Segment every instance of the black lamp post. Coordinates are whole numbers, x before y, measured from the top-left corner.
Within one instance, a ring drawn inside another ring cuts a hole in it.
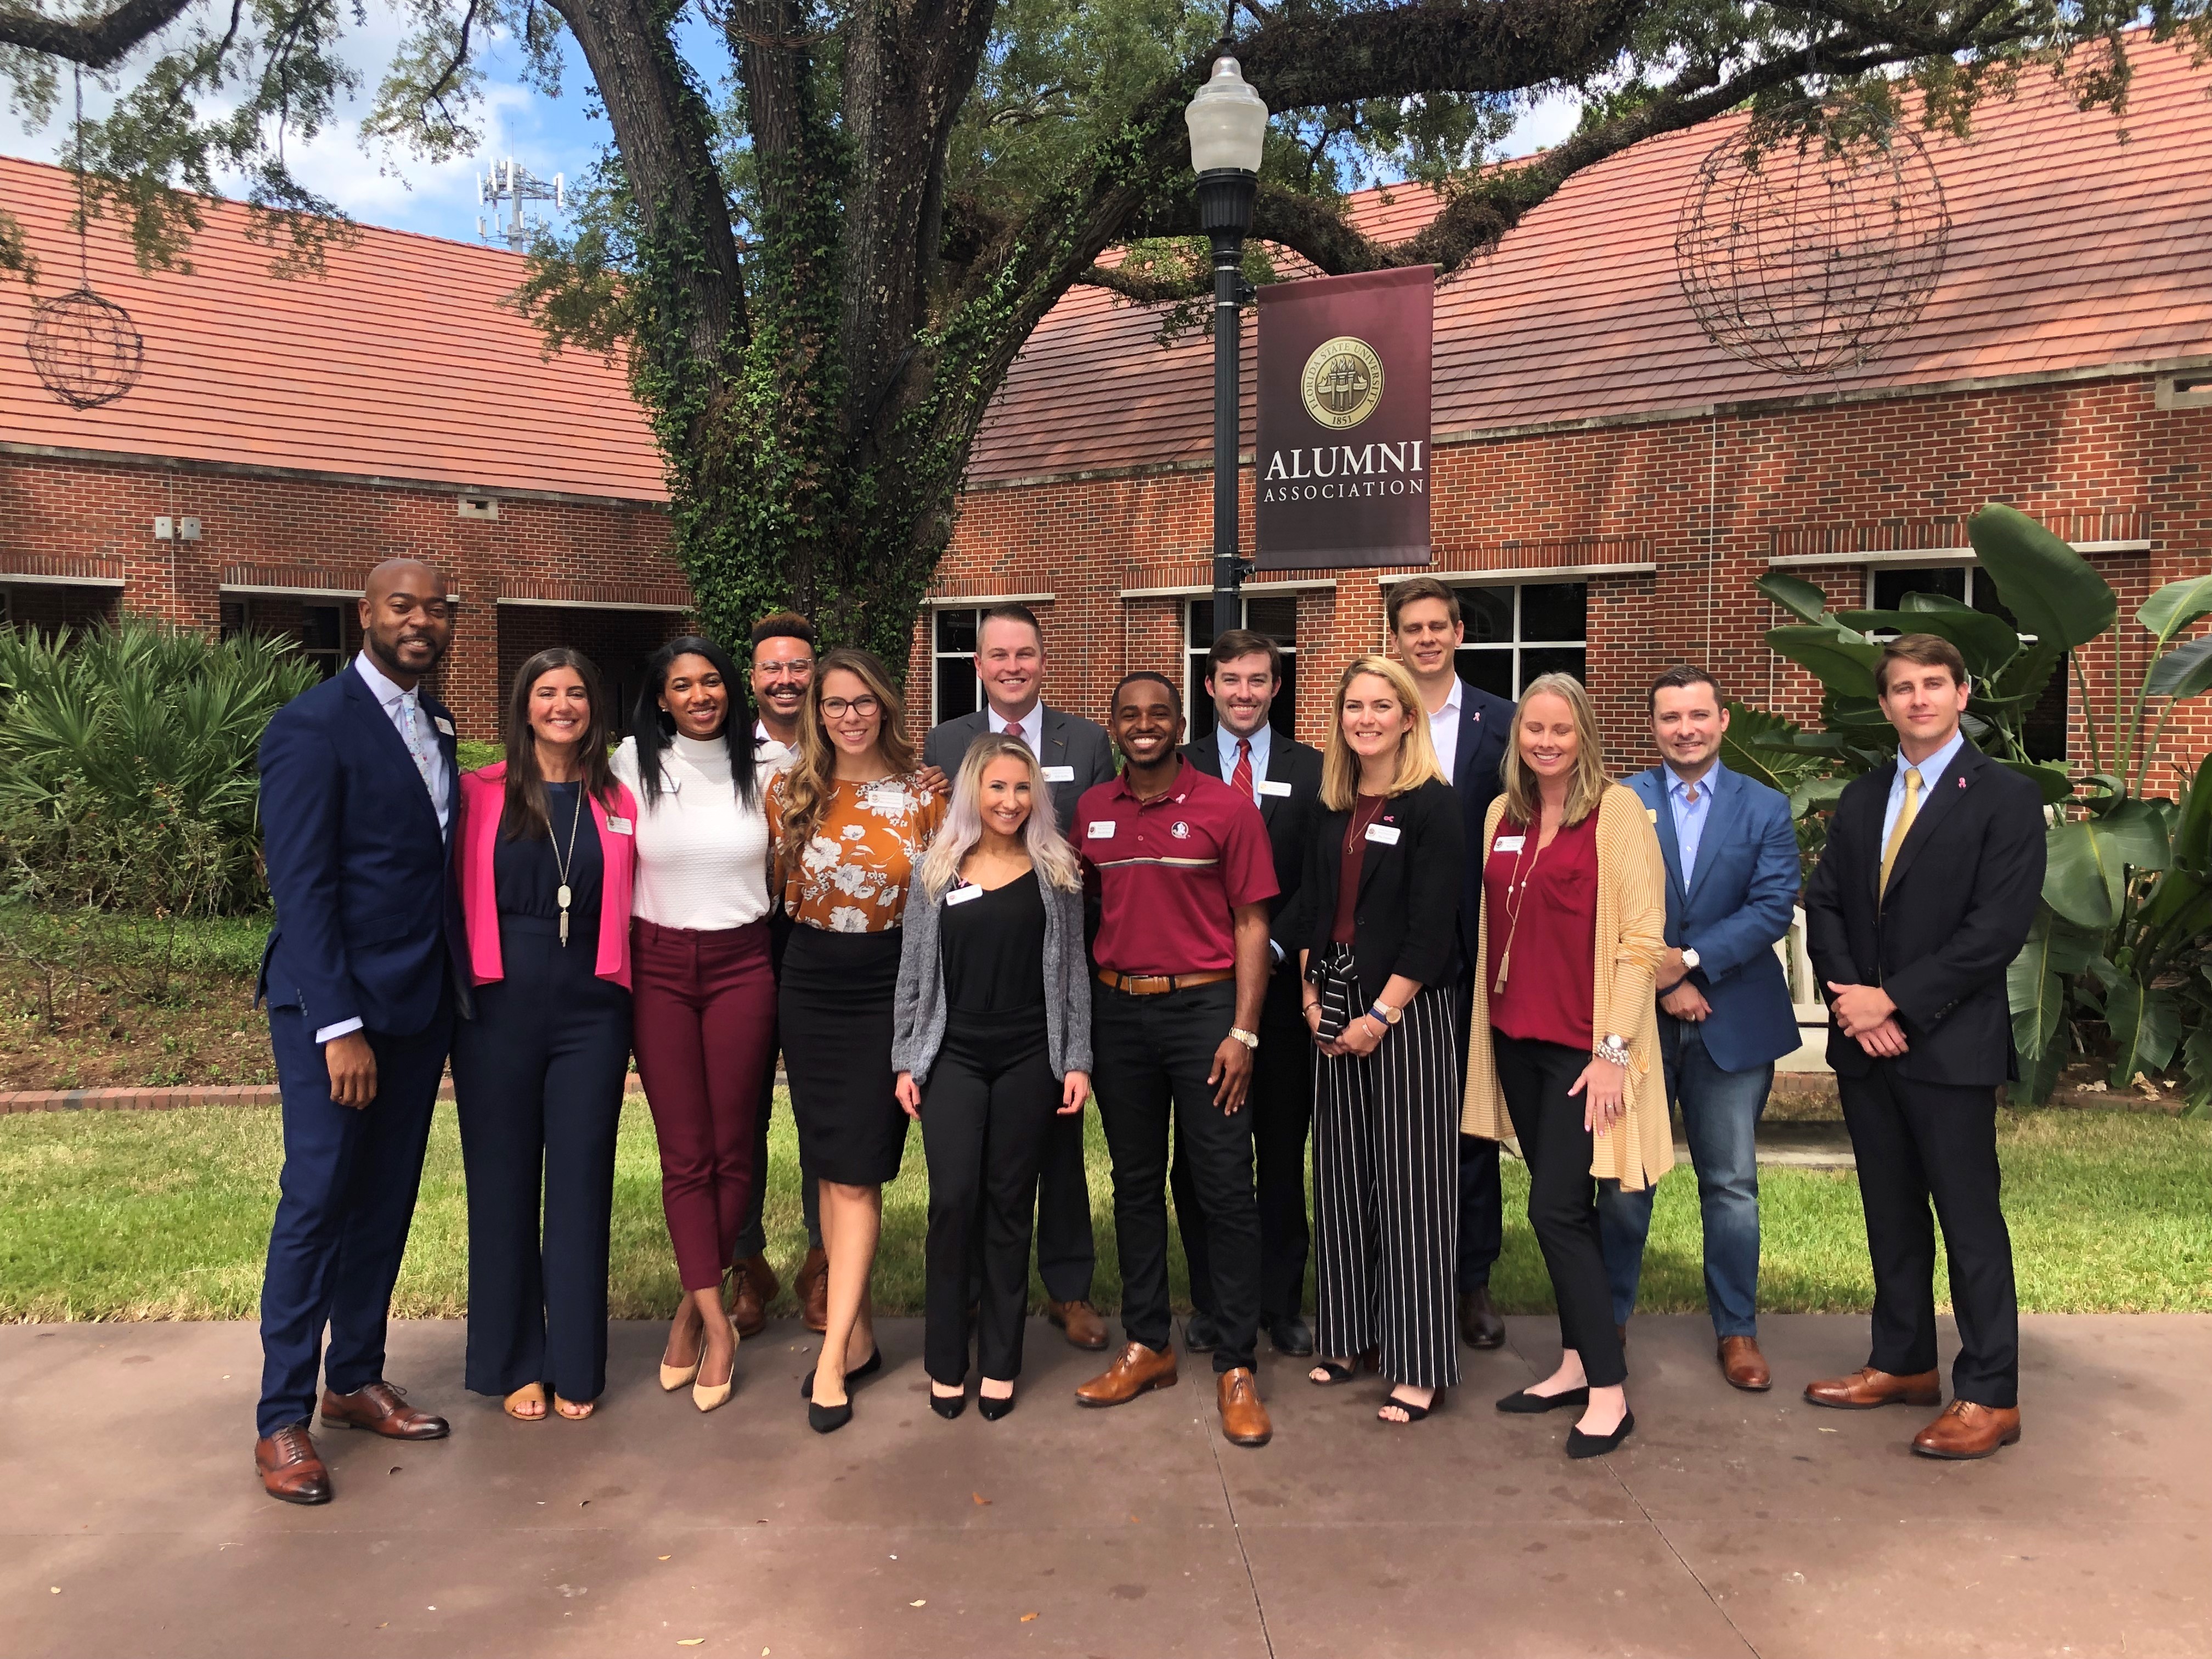
[[[1185,109],[1196,179],[1200,225],[1211,240],[1214,281],[1213,635],[1243,625],[1240,586],[1244,567],[1238,555],[1239,501],[1237,458],[1240,412],[1242,245],[1251,223],[1268,109],[1243,78],[1224,39],[1211,78]]]

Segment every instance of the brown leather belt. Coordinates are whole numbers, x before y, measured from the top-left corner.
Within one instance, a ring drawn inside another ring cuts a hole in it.
[[[1097,981],[1109,988],[1139,996],[1163,994],[1182,989],[1233,981],[1235,974],[1233,969],[1205,970],[1177,975],[1125,975],[1113,969],[1100,968],[1096,972]]]

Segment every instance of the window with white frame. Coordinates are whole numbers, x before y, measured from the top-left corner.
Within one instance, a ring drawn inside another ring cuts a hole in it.
[[[1275,642],[1281,654],[1281,681],[1270,710],[1270,728],[1294,739],[1297,676],[1297,602],[1295,595],[1273,595],[1244,599],[1245,627]],[[1189,600],[1186,605],[1186,658],[1184,685],[1188,740],[1210,737],[1216,726],[1215,709],[1206,686],[1210,647],[1212,636],[1213,601],[1208,598]]]
[[[1906,594],[1917,592],[1945,597],[2002,619],[2017,629],[2018,621],[1999,599],[1995,582],[1975,563],[1914,568],[1877,565],[1868,571],[1868,607],[1881,611],[1900,611]],[[2071,664],[2070,655],[2059,662],[2035,704],[2021,717],[2021,743],[2033,760],[2063,763],[2067,757]]]
[[[1491,586],[1456,586],[1463,626],[1463,641],[1456,655],[1456,670],[1465,682],[1507,699],[1517,698],[1523,686],[1547,672],[1564,672],[1586,681],[1588,582],[1580,580]]]
[[[974,662],[981,611],[980,608],[945,608],[935,611],[933,624],[933,724],[972,714],[981,706],[981,689]]]

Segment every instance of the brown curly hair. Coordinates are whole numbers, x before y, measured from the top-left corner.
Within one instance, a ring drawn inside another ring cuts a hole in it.
[[[821,708],[827,678],[841,670],[858,677],[880,705],[879,750],[895,776],[913,771],[916,752],[902,729],[903,704],[882,661],[870,652],[851,647],[837,647],[819,658],[800,720],[797,758],[781,780],[782,803],[778,860],[793,866],[821,822],[834,784],[837,748],[828,732]]]

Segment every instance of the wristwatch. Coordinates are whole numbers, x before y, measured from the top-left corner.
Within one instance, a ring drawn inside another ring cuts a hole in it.
[[[1370,1011],[1371,1016],[1379,1019],[1388,1025],[1395,1025],[1401,1020],[1403,1009],[1387,1005],[1378,1000],[1372,1006]]]
[[[1631,1055],[1624,1039],[1619,1034],[1608,1034],[1593,1048],[1592,1051],[1595,1057],[1608,1063],[1625,1067],[1630,1063]]]
[[[1680,954],[1681,963],[1686,971],[1695,969],[1699,965],[1701,958],[1698,951],[1693,948],[1688,948],[1682,951]]]
[[[1231,1036],[1243,1044],[1249,1049],[1256,1050],[1261,1040],[1256,1033],[1239,1028],[1232,1027],[1230,1033]]]

